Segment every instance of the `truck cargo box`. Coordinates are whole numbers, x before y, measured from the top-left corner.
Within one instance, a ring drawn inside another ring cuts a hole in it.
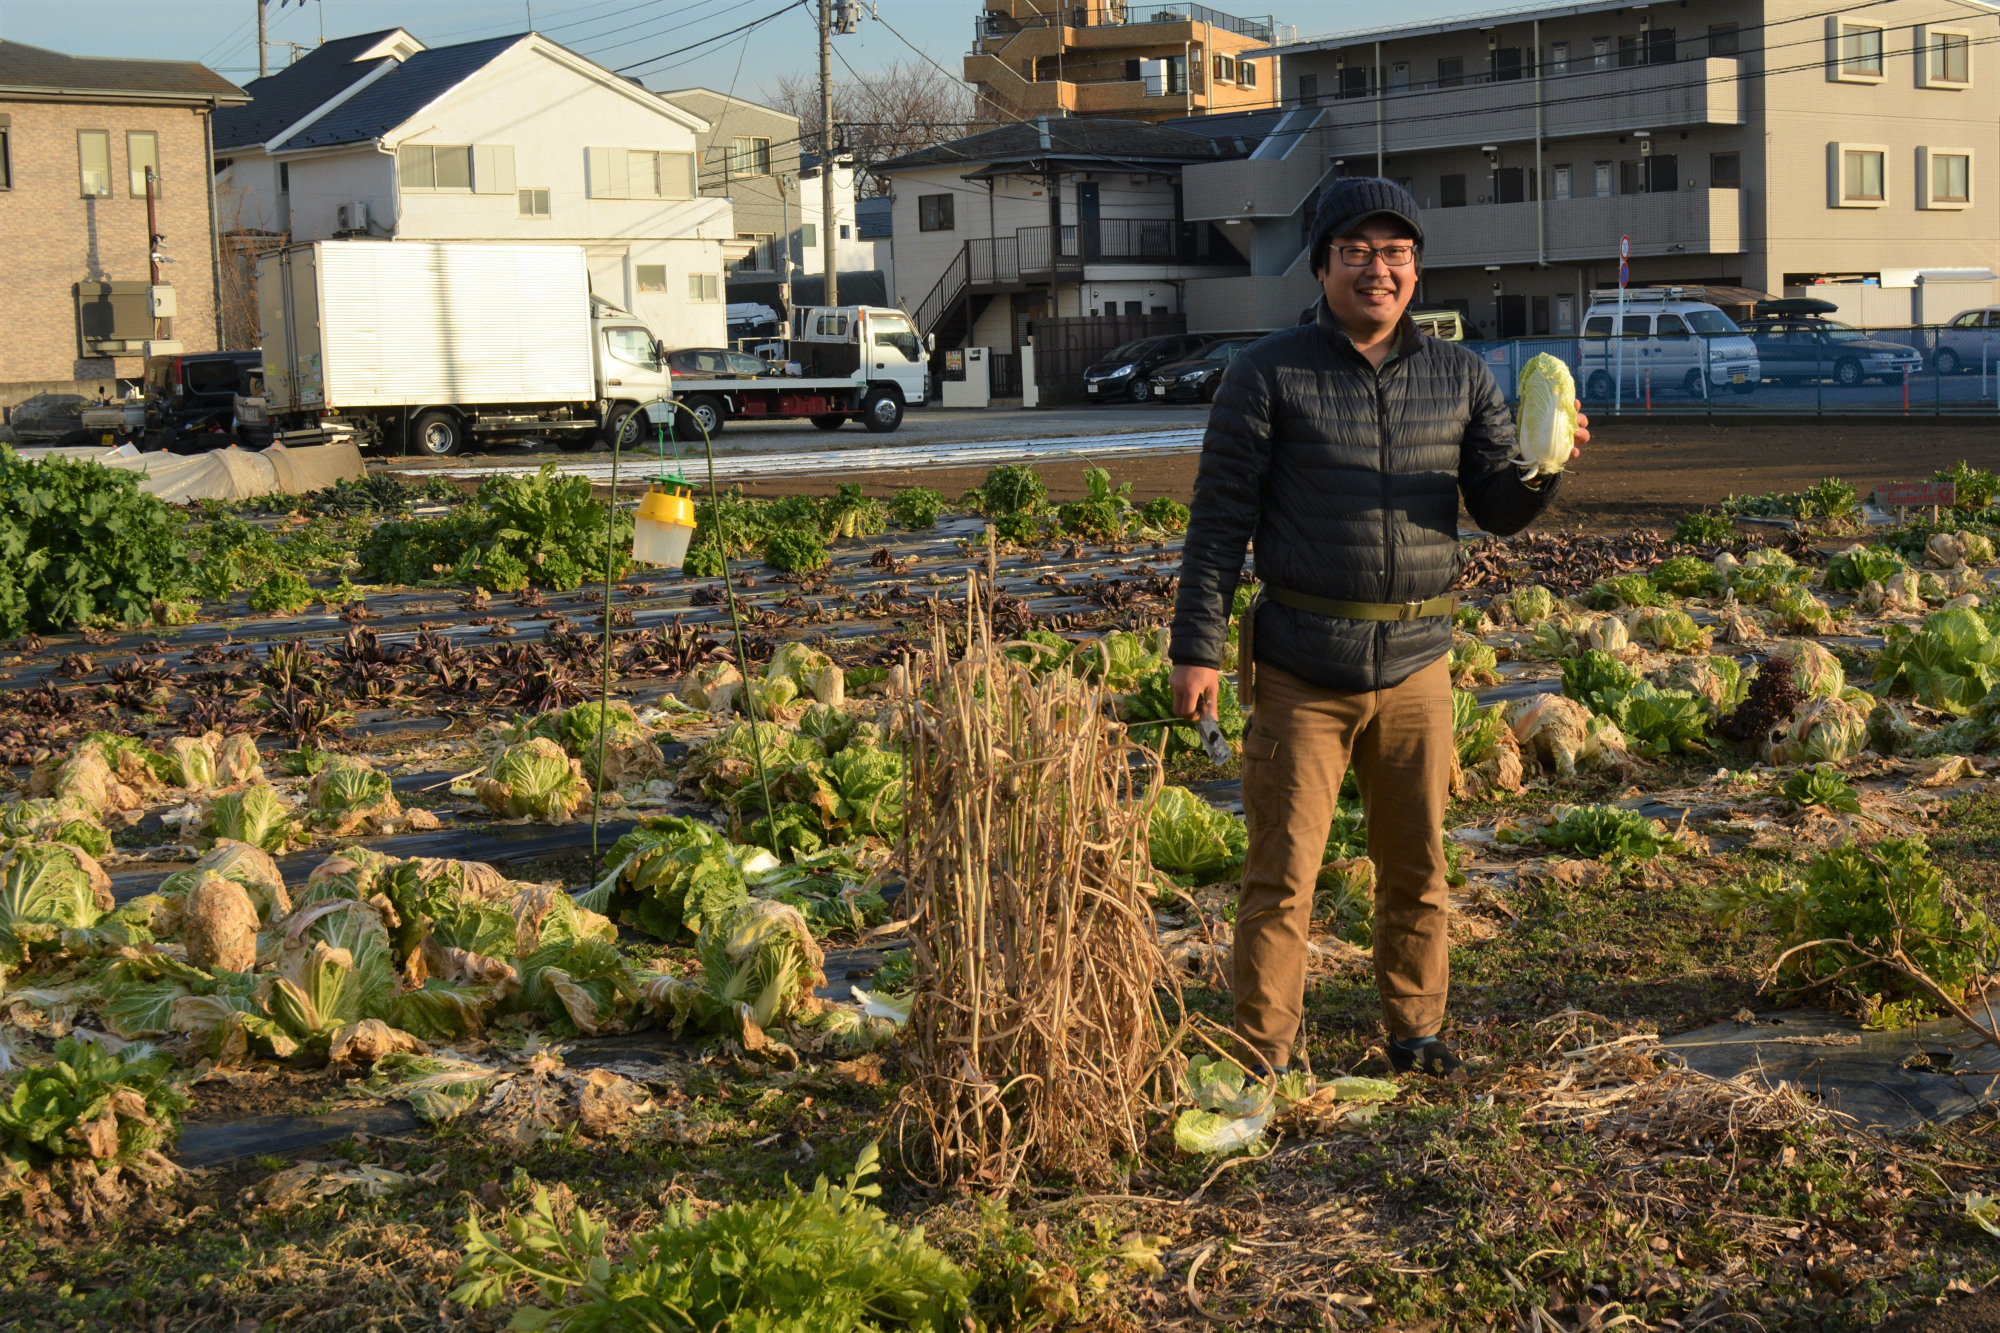
[[[409,406],[579,403],[595,399],[590,290],[581,247],[403,242],[329,241],[290,246],[258,259],[258,286],[267,393],[275,412]]]

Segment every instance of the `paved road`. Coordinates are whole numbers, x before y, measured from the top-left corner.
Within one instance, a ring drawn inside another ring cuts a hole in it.
[[[912,410],[894,434],[871,434],[854,426],[826,433],[805,422],[732,424],[716,439],[716,472],[719,479],[942,466],[990,466],[1055,458],[1198,452],[1207,409],[1202,406],[1116,406],[1022,411]],[[386,466],[396,473],[470,478],[531,472],[552,458],[564,472],[608,482],[613,464],[609,452],[570,453],[510,450],[446,460],[393,459]],[[658,457],[657,446],[628,452],[620,462],[622,477],[638,477]],[[703,473],[698,440],[693,448],[680,446],[687,472],[698,477]]]

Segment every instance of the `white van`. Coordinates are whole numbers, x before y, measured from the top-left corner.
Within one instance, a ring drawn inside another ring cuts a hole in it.
[[[1585,315],[1580,359],[1585,399],[1599,401],[1673,392],[1699,399],[1725,387],[1739,394],[1754,394],[1762,373],[1753,340],[1716,306],[1688,298],[1681,287],[1627,289],[1621,310],[1618,289],[1598,289]],[[1622,377],[1622,393],[1614,387]]]

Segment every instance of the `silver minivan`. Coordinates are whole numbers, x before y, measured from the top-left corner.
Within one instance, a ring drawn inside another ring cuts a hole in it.
[[[2000,306],[1990,306],[1958,313],[1939,330],[1937,348],[1933,357],[1933,366],[1939,375],[1951,375],[1976,367],[1984,374],[1988,367],[2000,362]]]
[[[1642,397],[1649,393],[1678,392],[1693,398],[1704,398],[1724,388],[1743,395],[1755,393],[1761,374],[1756,346],[1734,321],[1714,305],[1685,298],[1676,287],[1628,290],[1622,309],[1615,289],[1596,292],[1585,316],[1581,354],[1584,397],[1595,401]]]

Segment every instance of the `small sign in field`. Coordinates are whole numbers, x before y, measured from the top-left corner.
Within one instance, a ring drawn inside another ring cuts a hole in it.
[[[1875,491],[1875,504],[1882,506],[1950,506],[1956,503],[1956,485],[1951,482],[1919,482],[1878,485]]]

